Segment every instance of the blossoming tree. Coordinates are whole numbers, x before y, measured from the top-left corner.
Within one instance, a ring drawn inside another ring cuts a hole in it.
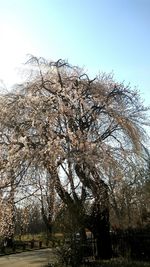
[[[2,95],[0,100],[1,112],[0,116],[1,134],[1,177],[5,177],[0,181],[2,186],[13,181],[13,193],[20,182],[33,170],[43,178],[48,177],[47,184],[49,191],[49,222],[52,219],[56,194],[60,197],[70,212],[76,214],[76,219],[79,223],[79,231],[84,232],[85,227],[89,228],[92,232],[97,242],[97,251],[98,257],[107,258],[111,257],[111,247],[109,233],[109,203],[107,181],[109,167],[117,171],[118,175],[123,172],[125,157],[135,157],[140,156],[142,138],[144,132],[142,126],[146,121],[145,116],[146,109],[141,102],[138,93],[122,83],[116,83],[113,79],[111,75],[101,74],[91,81],[80,67],[71,66],[67,62],[60,60],[56,62],[49,62],[41,58],[32,57],[29,61],[32,67],[32,73],[26,82],[21,85],[15,87],[13,91]],[[85,204],[90,195],[90,210],[86,210]],[[42,184],[38,179],[39,189],[42,193]],[[13,171],[13,179],[8,173],[10,169]]]

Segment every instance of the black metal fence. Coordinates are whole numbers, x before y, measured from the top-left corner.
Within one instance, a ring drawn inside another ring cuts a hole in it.
[[[134,260],[150,261],[150,229],[138,230],[129,229],[124,231],[122,230],[114,231],[110,233],[111,237],[112,251],[112,257],[117,258],[117,257],[121,257]],[[45,247],[49,246],[47,245],[49,244],[45,244],[41,241],[32,240],[28,241],[21,241],[17,240],[19,241],[13,241],[12,245],[8,241],[6,246],[5,242],[1,242],[0,247],[0,254],[7,253],[7,247],[9,248],[10,247],[14,252],[21,248],[22,250],[31,249],[35,249]],[[77,239],[77,244],[79,241],[80,248],[83,258],[88,259],[95,259],[97,255],[97,252],[96,241],[92,236],[87,240],[86,244],[82,244],[81,245],[80,240]],[[61,246],[60,242],[56,242],[56,244],[51,243],[55,247],[61,247]],[[69,247],[70,245],[70,239],[69,241]]]
[[[122,231],[118,231],[111,233],[112,246],[113,256],[116,257],[121,256],[126,258],[130,258],[136,260],[150,260],[150,231],[148,230],[135,230],[131,229],[131,230]]]
[[[10,240],[2,240],[0,244],[0,255],[6,254],[9,253],[7,254],[14,252],[18,252],[28,250],[37,249],[41,249],[42,247],[46,247],[46,244],[43,244],[43,242],[38,240],[22,241],[16,240],[18,241],[14,240],[10,242]]]
[[[112,256],[113,258],[122,257],[128,259],[146,261],[150,261],[150,230],[138,230],[128,229],[130,230],[120,231],[115,231],[110,233],[111,237],[112,251]],[[82,244],[82,248],[83,256],[89,258],[93,259],[96,258],[97,254],[96,240],[93,238],[88,238],[87,242],[86,244]]]

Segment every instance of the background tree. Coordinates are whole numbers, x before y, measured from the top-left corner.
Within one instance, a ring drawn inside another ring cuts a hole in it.
[[[148,195],[149,173],[149,160],[143,149],[143,159],[139,160],[139,157],[129,162],[127,157],[126,162],[126,169],[124,166],[123,172],[118,175],[118,173],[110,169],[109,172],[109,179],[108,181],[110,193],[109,192],[110,197],[111,213],[111,223],[114,228],[123,229],[142,227],[144,227],[148,224],[149,202],[147,201],[149,197]],[[143,214],[145,214],[145,219],[143,218]]]

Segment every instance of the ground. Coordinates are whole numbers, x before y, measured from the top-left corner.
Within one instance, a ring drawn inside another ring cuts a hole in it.
[[[0,267],[40,267],[49,262],[54,262],[54,256],[51,249],[47,248],[47,249],[38,250],[34,251],[20,253],[7,256],[1,256],[0,259]]]

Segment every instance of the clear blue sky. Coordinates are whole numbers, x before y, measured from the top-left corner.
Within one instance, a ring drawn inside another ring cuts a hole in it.
[[[150,0],[0,0],[0,34],[1,38],[0,45],[0,76],[6,83],[10,84],[16,81],[17,77],[15,75],[14,68],[25,61],[27,53],[56,60],[60,58],[67,59],[73,64],[85,67],[92,75],[102,71],[110,72],[113,71],[117,80],[122,81],[131,82],[132,87],[137,85],[146,104],[150,104],[150,98],[149,94],[150,84]]]

